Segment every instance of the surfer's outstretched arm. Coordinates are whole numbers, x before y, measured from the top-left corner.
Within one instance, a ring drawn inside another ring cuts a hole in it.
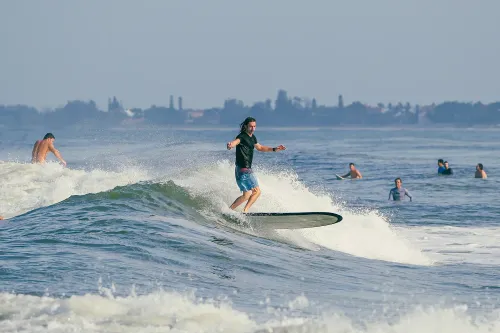
[[[240,139],[238,138],[234,140],[227,143],[227,149],[230,150],[230,149],[235,147],[240,143]]]
[[[264,146],[258,143],[254,145],[257,150],[263,152],[268,152],[285,150],[286,148],[285,146],[281,145],[277,146],[279,147],[274,147]]]

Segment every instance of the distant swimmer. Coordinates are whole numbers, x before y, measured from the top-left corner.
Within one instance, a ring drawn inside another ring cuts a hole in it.
[[[438,174],[442,174],[445,169],[444,165],[444,161],[443,159],[439,159],[438,162]]]
[[[483,165],[482,163],[478,163],[476,166],[475,178],[480,178],[485,179],[487,178],[487,174],[486,173],[483,169]]]
[[[62,157],[59,151],[55,148],[53,144],[55,140],[55,136],[51,133],[47,133],[42,140],[37,140],[34,145],[32,152],[32,163],[45,163],[46,158],[49,151],[51,151],[59,160],[66,167],[66,162]]]
[[[452,175],[453,173],[452,167],[451,169],[449,166],[449,165],[448,161],[445,161],[444,164],[445,169],[442,173],[442,175]]]
[[[349,166],[350,169],[349,172],[342,176],[340,177],[345,178],[350,177],[353,179],[361,179],[362,177],[362,176],[359,170],[358,171],[354,163],[350,163]]]
[[[395,185],[397,186],[390,190],[389,196],[389,200],[391,200],[391,196],[394,201],[400,201],[404,200],[405,196],[407,196],[411,199],[409,200],[412,201],[412,196],[407,189],[403,188],[402,186],[402,182],[401,178],[395,178]]]
[[[273,152],[285,150],[286,146],[280,145],[277,147],[270,147],[261,145],[254,134],[256,127],[256,120],[251,117],[247,117],[240,125],[240,132],[233,141],[227,143],[227,149],[236,148],[235,176],[238,187],[244,193],[234,201],[230,207],[230,208],[234,210],[244,202],[248,201],[244,208],[243,212],[247,212],[253,204],[257,200],[261,193],[258,182],[252,170],[253,152],[254,148],[262,152]]]

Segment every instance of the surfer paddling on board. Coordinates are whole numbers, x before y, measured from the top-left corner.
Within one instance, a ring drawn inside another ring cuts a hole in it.
[[[340,177],[344,178],[351,177],[351,179],[361,179],[362,177],[362,176],[359,170],[358,171],[354,163],[350,163],[349,166],[350,169],[349,172],[342,176]]]
[[[66,167],[66,162],[62,157],[59,151],[54,147],[53,143],[56,139],[52,133],[47,133],[42,140],[37,140],[34,145],[32,152],[32,163],[41,163],[41,164],[45,163],[46,158],[49,151],[51,151],[59,160]]]
[[[230,208],[234,210],[244,202],[248,201],[242,211],[246,213],[259,197],[261,193],[258,182],[252,170],[253,152],[254,148],[262,152],[275,152],[285,150],[286,146],[280,145],[277,147],[272,147],[261,145],[254,134],[256,127],[256,120],[251,117],[247,117],[240,125],[240,132],[236,138],[232,141],[227,143],[227,149],[229,150],[236,147],[235,177],[238,186],[243,193],[232,204]]]

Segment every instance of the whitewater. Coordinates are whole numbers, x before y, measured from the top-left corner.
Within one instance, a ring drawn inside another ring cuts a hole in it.
[[[254,165],[263,193],[252,210],[266,212],[330,211],[341,214],[345,220],[332,226],[308,229],[263,231],[225,219],[223,214],[231,214],[227,206],[240,194],[234,180],[234,155],[223,147],[235,133],[233,129],[216,129],[200,131],[144,129],[107,131],[103,133],[64,131],[57,135],[56,144],[69,164],[66,169],[54,161],[41,166],[28,163],[32,138],[16,132],[2,134],[0,153],[0,214],[7,219],[0,222],[0,332],[159,332],[272,332],[500,332],[499,301],[500,232],[497,169],[497,148],[487,144],[482,150],[480,138],[488,134],[494,141],[500,132],[467,131],[462,141],[447,142],[447,149],[434,143],[447,133],[439,130],[425,135],[420,131],[336,130],[338,137],[325,144],[328,130],[302,130],[278,131],[262,128],[256,132],[263,144],[287,144],[288,150],[281,155],[256,153]],[[398,175],[414,195],[414,202],[392,204],[386,196]],[[444,154],[455,163],[455,179],[445,179],[435,176],[435,160]],[[365,178],[360,181],[335,181],[333,174],[343,172],[352,161],[359,165]],[[477,161],[488,166],[488,181],[470,178]],[[474,152],[466,146],[475,141]],[[92,137],[92,150],[86,146]]]

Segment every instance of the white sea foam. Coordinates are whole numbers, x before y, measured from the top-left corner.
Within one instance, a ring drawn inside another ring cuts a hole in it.
[[[465,306],[448,307],[417,307],[412,311],[388,318],[383,314],[370,319],[360,319],[354,321],[347,316],[334,310],[325,312],[321,315],[312,317],[290,314],[295,309],[309,306],[306,296],[300,296],[300,300],[284,306],[282,311],[273,315],[272,319],[261,320],[258,315],[253,315],[234,308],[230,303],[196,298],[194,294],[183,295],[169,292],[160,291],[154,293],[138,296],[133,293],[127,297],[114,297],[111,292],[63,298],[44,297],[7,293],[0,293],[0,332],[155,332],[284,332],[347,333],[378,333],[382,332],[399,333],[418,333],[422,332],[435,333],[500,333],[500,317],[498,311],[471,316]]]
[[[493,265],[500,266],[500,245],[497,243],[500,238],[500,228],[496,227],[466,227],[444,226],[421,226],[401,229],[401,233],[413,239],[413,242],[417,244],[433,257],[436,262],[449,264],[465,262],[477,264]]]
[[[36,164],[7,162],[1,164],[0,173],[0,214],[6,218],[12,217],[40,207],[51,205],[66,199],[73,195],[80,195],[105,191],[116,187],[138,182],[149,178],[147,173],[135,167],[128,167],[119,172],[114,171],[96,170],[88,171],[65,168],[57,163]]]
[[[235,311],[228,305],[219,305],[208,302],[199,302],[192,296],[185,296],[173,293],[159,292],[143,296],[116,297],[91,294],[61,299],[57,298],[10,294],[4,293],[0,295],[0,332],[75,332],[79,331],[92,332],[216,332],[233,330],[244,332],[256,326],[245,313]]]
[[[375,212],[361,212],[357,213],[346,210],[339,204],[335,203],[329,195],[314,193],[301,183],[293,172],[281,172],[257,169],[256,172],[262,192],[261,196],[253,207],[251,211],[274,212],[291,212],[324,211],[341,213],[345,219],[341,222],[331,226],[318,228],[295,230],[283,230],[277,231],[281,236],[296,244],[314,250],[312,244],[366,258],[420,265],[432,265],[432,260],[424,254],[418,246],[391,226],[386,219]],[[234,181],[234,166],[228,161],[222,161],[211,167],[193,171],[188,171],[175,181],[189,190],[194,194],[213,199],[214,206],[228,212],[228,206],[240,193]]]

